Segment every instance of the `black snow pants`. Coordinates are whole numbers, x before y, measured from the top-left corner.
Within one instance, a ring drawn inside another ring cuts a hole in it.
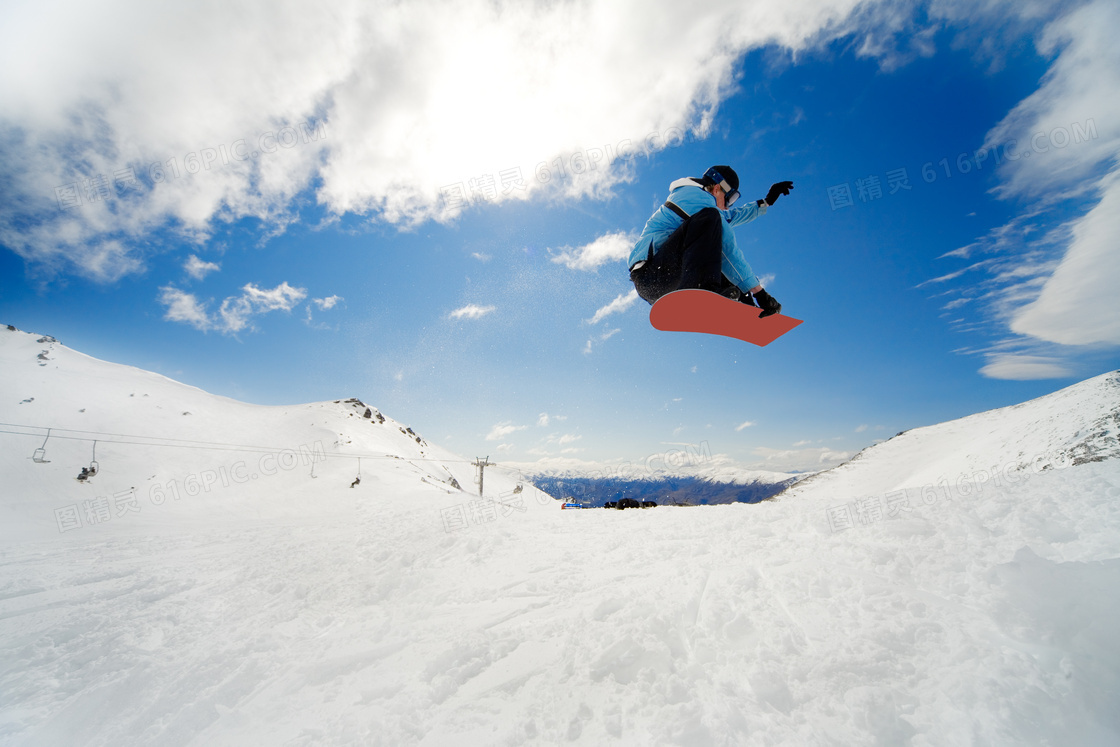
[[[721,270],[723,220],[717,208],[705,208],[686,219],[666,240],[662,246],[640,267],[631,271],[631,279],[640,297],[652,304],[663,295],[679,289],[696,288],[719,292],[724,284]]]

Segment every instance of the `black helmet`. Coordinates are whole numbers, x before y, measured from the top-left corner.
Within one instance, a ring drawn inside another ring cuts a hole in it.
[[[722,165],[716,165],[707,170],[701,180],[703,186],[720,185],[726,194],[726,204],[729,208],[739,197],[739,179],[736,173],[730,166]]]
[[[736,172],[729,166],[725,165],[717,165],[709,168],[705,173],[701,181],[707,186],[726,181],[729,187],[726,191],[737,191],[739,187],[739,179]]]

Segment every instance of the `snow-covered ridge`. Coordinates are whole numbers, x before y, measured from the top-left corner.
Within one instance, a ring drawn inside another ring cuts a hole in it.
[[[215,395],[149,371],[95,359],[66,347],[53,338],[0,328],[0,423],[3,527],[0,536],[23,539],[66,530],[65,517],[90,530],[90,517],[82,516],[87,500],[106,498],[93,518],[95,524],[129,524],[135,528],[208,521],[218,516],[249,518],[265,514],[297,518],[308,508],[292,497],[305,488],[321,498],[321,508],[339,507],[391,473],[406,473],[440,495],[458,494],[476,487],[471,460],[431,444],[409,427],[356,398],[286,406],[258,406]],[[516,471],[492,469],[485,475],[491,487],[511,490],[519,480]],[[76,481],[81,469],[97,465],[97,475],[85,482]],[[354,484],[354,493],[329,490]]]
[[[932,486],[952,486],[962,483],[1014,482],[1022,472],[1036,473],[1120,457],[1120,371],[1109,372],[1030,401],[900,433],[889,440],[867,448],[842,465],[806,478],[774,498],[785,501],[808,494],[867,495]]]

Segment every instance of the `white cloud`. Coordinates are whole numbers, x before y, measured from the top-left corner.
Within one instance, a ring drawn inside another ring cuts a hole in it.
[[[254,313],[263,313],[276,310],[289,311],[306,297],[306,289],[292,287],[285,281],[273,289],[267,290],[259,288],[251,283],[244,286],[242,297],[234,302],[238,306],[248,308]]]
[[[734,428],[735,432],[740,432],[746,428],[751,427],[755,425],[755,423],[751,421],[745,421]]]
[[[220,265],[215,263],[202,260],[192,253],[184,264],[184,269],[189,276],[197,280],[203,280],[208,273],[220,270]]]
[[[1038,341],[1065,345],[1120,344],[1120,308],[1114,293],[1120,281],[1120,171],[1120,96],[1120,45],[1115,44],[1115,32],[1120,26],[1120,6],[1109,0],[1096,0],[1073,10],[1047,25],[1037,44],[1041,53],[1054,59],[1039,89],[1023,100],[987,135],[985,147],[1014,154],[999,166],[999,195],[1029,202],[1024,214],[976,244],[961,250],[964,256],[978,250],[1000,255],[984,264],[992,279],[980,285],[993,315],[1013,332]],[[1031,360],[1029,355],[1019,362],[998,356],[984,368],[985,374],[1003,378],[1002,372],[1012,372],[1012,379],[1031,371],[1047,378],[1064,367]],[[1081,216],[1064,223],[1059,208],[1081,205],[1091,199]]]
[[[0,206],[0,244],[56,272],[79,272],[108,283],[141,269],[151,234],[169,228],[190,242],[203,242],[218,225],[250,217],[262,220],[269,235],[294,221],[295,197],[309,189],[333,216],[354,212],[399,225],[452,218],[464,209],[476,176],[491,175],[494,185],[474,185],[494,203],[530,198],[542,191],[569,196],[601,195],[632,177],[631,157],[659,149],[688,130],[706,133],[721,102],[736,89],[735,66],[745,53],[771,44],[798,53],[855,34],[858,53],[897,57],[894,39],[915,26],[895,4],[854,0],[792,0],[779,4],[621,0],[609,3],[503,3],[480,0],[418,0],[402,3],[327,0],[314,6],[292,0],[230,0],[221,10],[237,22],[219,23],[199,5],[106,0],[95,4],[64,0],[8,7],[0,33],[0,67],[22,73],[0,77],[0,179],[7,185]],[[78,199],[86,180],[108,180],[100,200]],[[591,265],[621,251],[616,245],[572,260]],[[922,46],[907,43],[903,56]]]
[[[591,354],[594,345],[600,344],[608,340],[616,334],[622,331],[618,328],[614,328],[603,333],[592,339],[588,339],[585,347],[582,352],[585,354]]]
[[[313,324],[313,316],[312,307],[316,306],[322,311],[333,309],[337,305],[345,299],[337,295],[332,295],[324,298],[312,298],[306,307],[306,323],[314,328],[321,329],[330,329],[329,325],[319,324],[320,325]]]
[[[536,424],[540,427],[547,427],[550,421],[549,413],[541,413]]]
[[[860,424],[862,425],[857,426],[855,430],[856,433],[862,433],[866,431],[866,429],[867,431],[869,426],[865,424]]]
[[[1084,345],[1096,343],[1120,345],[1120,300],[1116,297],[1120,284],[1120,172],[1115,172],[1102,184],[1103,196],[1097,205],[1072,226],[1072,238],[1064,256],[1035,299],[1021,308],[1014,316],[1010,325],[1013,332],[1065,345]]]
[[[631,290],[629,293],[620,295],[608,304],[597,310],[591,319],[586,321],[590,324],[596,324],[612,314],[624,312],[633,306],[638,299],[640,298],[635,290]]]
[[[162,287],[159,302],[168,308],[164,318],[169,321],[186,323],[202,331],[216,330],[224,334],[233,334],[252,327],[252,318],[274,311],[290,311],[306,297],[305,289],[292,287],[285,281],[275,288],[266,291],[250,283],[242,287],[242,295],[227,297],[221,304],[217,312],[212,315],[207,309],[208,304],[200,302],[193,294],[189,294],[170,286]]]
[[[523,426],[513,425],[512,421],[505,421],[494,425],[484,439],[490,441],[498,441],[513,433],[526,429],[528,426]]]
[[[983,375],[990,378],[1008,380],[1031,380],[1065,378],[1071,377],[1073,373],[1069,368],[1055,359],[1036,356],[1009,354],[994,354],[988,356],[988,363],[979,371]]]
[[[194,295],[181,291],[173,287],[168,286],[160,289],[160,303],[167,307],[165,315],[166,320],[189,324],[199,330],[206,331],[212,327],[213,323],[203,304],[200,304]]]
[[[594,271],[607,262],[623,260],[628,257],[637,238],[634,234],[620,232],[604,235],[591,243],[575,249],[567,248],[561,249],[557,255],[553,256],[552,261],[566,266],[571,269],[585,271]]]
[[[752,466],[756,468],[784,472],[809,472],[826,469],[839,465],[851,458],[852,453],[837,451],[824,447],[801,449],[776,449],[760,446],[753,451],[762,461]]]
[[[454,319],[478,319],[494,311],[496,307],[492,306],[479,306],[474,304],[470,304],[453,311],[449,313],[449,318]]]

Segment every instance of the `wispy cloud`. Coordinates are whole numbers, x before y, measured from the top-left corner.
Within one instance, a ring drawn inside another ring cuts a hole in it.
[[[1120,286],[1120,170],[1100,182],[1101,200],[1083,217],[1072,225],[1072,237],[1060,262],[1032,301],[1018,309],[1011,322],[1011,330],[1017,333],[1064,345],[1088,345],[1098,343],[1120,346],[1120,303],[1117,299],[1117,290]]]
[[[527,426],[521,425],[515,425],[510,421],[506,421],[494,425],[484,439],[490,441],[499,441],[503,439],[507,436],[513,433],[527,429]]]
[[[970,331],[989,331],[981,322],[994,326],[997,334],[1019,336],[996,344],[1016,349],[987,352],[981,374],[995,378],[1048,378],[1072,375],[1080,346],[1120,345],[1120,303],[1115,302],[1120,280],[1120,130],[1120,46],[1115,43],[1115,29],[1120,27],[1120,6],[1107,0],[1094,0],[1049,20],[1036,42],[1041,54],[1053,60],[1040,88],[1018,103],[986,136],[985,147],[993,150],[1010,142],[1017,157],[1005,159],[998,169],[997,195],[1024,204],[1017,217],[945,258],[967,259],[981,253],[987,258],[929,282],[955,281],[971,270],[984,270],[952,290],[972,303],[970,314],[955,324]],[[945,310],[956,308],[951,299]]]
[[[321,324],[315,324],[313,321],[313,313],[312,306],[317,307],[321,311],[326,311],[332,309],[345,300],[340,296],[336,295],[332,295],[324,298],[312,298],[306,307],[306,323],[310,326],[317,329],[330,329],[329,325]]]
[[[765,447],[759,447],[754,450],[755,455],[762,461],[751,465],[754,468],[785,472],[803,472],[827,469],[838,465],[851,458],[852,452],[834,450],[825,447],[796,449],[776,449]]]
[[[586,245],[576,248],[565,247],[552,257],[552,261],[566,266],[571,269],[585,271],[595,271],[602,265],[609,262],[623,260],[627,258],[637,238],[635,234],[619,232],[605,235]]]
[[[734,428],[735,432],[740,432],[746,429],[755,425],[754,421],[745,421]]]
[[[192,253],[184,264],[184,269],[189,276],[196,280],[203,280],[208,273],[221,270],[219,264],[202,260]]]
[[[631,290],[629,293],[620,295],[606,305],[597,310],[592,318],[588,319],[586,323],[594,325],[598,323],[608,316],[626,311],[634,305],[640,298],[635,290]]]
[[[621,331],[620,329],[616,328],[607,331],[594,338],[589,338],[583,350],[583,354],[591,354],[595,345],[603,343]]]
[[[548,427],[553,420],[562,422],[568,420],[567,416],[561,415],[551,415],[547,412],[543,412],[538,416],[537,425],[539,427]]]
[[[469,305],[456,309],[448,314],[450,319],[477,319],[492,313],[497,308],[494,306],[481,306],[474,304]]]
[[[1038,356],[1007,354],[997,354],[988,357],[989,362],[980,370],[981,374],[989,378],[1009,380],[1030,380],[1064,378],[1071,376],[1073,372],[1068,366],[1057,360]]]
[[[252,318],[274,311],[289,312],[306,297],[306,289],[290,286],[286,281],[272,289],[262,289],[251,283],[244,286],[241,295],[226,297],[214,314],[208,311],[208,303],[199,301],[197,297],[171,286],[165,286],[160,289],[159,301],[166,309],[165,320],[188,324],[204,332],[214,330],[226,335],[253,329]]]
[[[193,295],[170,286],[161,288],[160,303],[167,307],[164,319],[171,321],[184,323],[206,332],[214,325],[204,305]]]

